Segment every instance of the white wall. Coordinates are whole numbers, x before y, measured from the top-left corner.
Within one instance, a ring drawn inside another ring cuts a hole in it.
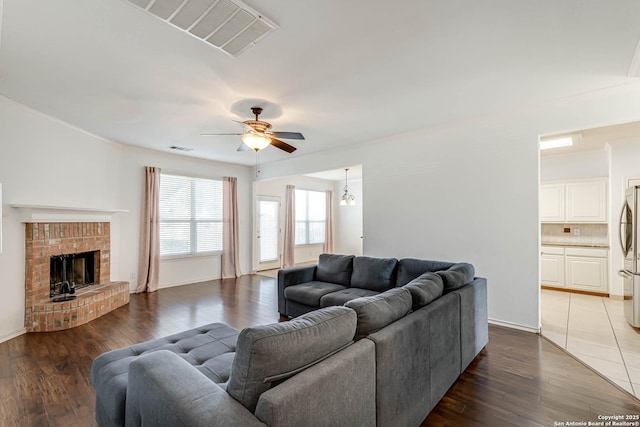
[[[363,188],[366,198],[363,208],[364,230],[364,255],[410,257],[472,262],[476,267],[477,275],[487,277],[489,285],[489,315],[493,322],[533,330],[539,329],[539,260],[540,242],[538,210],[539,168],[538,137],[542,135],[640,120],[640,85],[635,84],[531,108],[522,112],[513,111],[476,120],[408,133],[316,154],[263,165],[262,179],[317,171],[320,164],[324,170],[359,163],[363,164]]]
[[[578,152],[564,155],[552,156],[541,156],[540,163],[540,181],[542,182],[572,179],[578,179],[598,177],[608,177],[609,173],[609,165],[608,150],[601,149],[597,150]]]
[[[137,274],[137,260],[141,196],[143,184],[143,165],[160,166],[164,171],[194,176],[217,178],[224,176],[238,176],[240,221],[241,257],[242,272],[250,271],[250,217],[252,172],[250,168],[192,159],[185,157],[131,148],[102,140],[61,123],[6,98],[0,96],[0,182],[3,188],[3,251],[0,255],[0,284],[4,295],[0,303],[0,341],[24,332],[24,245],[24,224],[20,222],[20,212],[8,205],[21,204],[64,206],[103,209],[128,209],[129,213],[121,213],[111,216],[111,279],[130,281],[133,290]],[[163,263],[161,269],[161,284],[165,286],[181,282],[187,282],[219,277],[219,259],[202,259]],[[73,191],[64,189],[73,182]]]
[[[363,219],[362,215],[363,209],[363,205],[366,201],[363,196],[362,189],[362,179],[349,179],[348,184],[349,192],[355,196],[356,205],[339,206],[339,201],[343,193],[344,181],[335,181],[333,190],[336,202],[334,206],[334,252],[344,254],[362,255],[363,251]]]

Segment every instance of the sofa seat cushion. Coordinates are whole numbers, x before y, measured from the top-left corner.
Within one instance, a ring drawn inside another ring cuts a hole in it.
[[[342,305],[348,301],[356,298],[376,295],[380,292],[365,289],[357,288],[349,288],[342,290],[338,291],[327,294],[321,297],[320,302],[320,306],[324,307]]]
[[[285,298],[308,306],[320,307],[320,300],[322,296],[334,292],[346,289],[346,286],[339,285],[334,283],[330,283],[318,281],[314,281],[296,285],[290,286],[284,289],[284,294]]]
[[[321,361],[352,343],[356,328],[356,312],[345,307],[327,307],[303,315],[288,322],[246,328],[239,335],[236,354],[226,391],[235,399],[252,412],[254,412],[260,395],[276,384]]]
[[[394,286],[395,272],[397,261],[395,258],[378,258],[359,256],[354,258],[353,263],[353,272],[351,278],[351,287],[366,289],[374,291],[382,292]]]
[[[444,294],[460,288],[474,279],[475,270],[473,265],[466,263],[456,263],[446,270],[436,272],[443,280],[444,289],[443,292]]]
[[[396,286],[400,287],[405,285],[426,272],[434,272],[447,269],[454,265],[454,263],[449,262],[426,260],[410,258],[403,258],[398,261]]]
[[[442,296],[444,287],[443,284],[443,280],[437,273],[427,272],[414,279],[406,285],[404,287],[410,291],[412,298],[412,309],[416,310],[430,303],[441,296]]]
[[[141,343],[128,347],[107,352],[97,357],[92,364],[90,375],[91,381],[96,391],[96,396],[104,413],[117,425],[124,425],[125,404],[129,365],[134,360],[143,355],[162,350],[167,350],[175,353],[195,367],[212,381],[224,388],[229,377],[234,356],[239,331],[221,323],[214,323],[162,338]]]
[[[324,254],[320,254],[315,275],[315,280],[325,282],[333,283],[345,286],[350,286],[350,282],[352,273],[354,255]]]
[[[354,310],[357,315],[357,322],[356,339],[362,338],[381,329],[386,326],[403,317],[411,310],[412,304],[412,299],[410,291],[404,287],[389,290],[374,296],[358,298],[347,302],[345,306]]]

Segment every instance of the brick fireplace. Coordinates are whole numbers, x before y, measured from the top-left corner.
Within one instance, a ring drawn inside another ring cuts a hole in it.
[[[110,282],[110,222],[59,222],[45,223],[31,222],[26,224],[26,249],[25,310],[25,327],[28,332],[42,332],[68,329],[86,323],[111,311],[129,302],[129,282]],[[75,300],[54,302],[52,298],[53,281],[51,273],[52,257],[80,254],[93,252],[92,271],[95,283],[75,292]]]

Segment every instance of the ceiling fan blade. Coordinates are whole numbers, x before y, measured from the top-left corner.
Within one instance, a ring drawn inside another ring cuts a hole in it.
[[[246,151],[250,149],[243,141],[238,148],[237,151],[244,152],[242,151]]]
[[[303,140],[305,139],[303,135],[301,133],[297,132],[289,132],[273,131],[267,133],[277,138],[292,139],[299,140]]]
[[[241,133],[203,133],[199,135],[202,136],[216,136],[233,135],[238,136],[240,135],[244,135]]]
[[[275,146],[275,147],[285,151],[289,153],[291,153],[296,150],[296,148],[286,143],[275,138],[271,138],[271,145]]]
[[[252,127],[248,125],[243,122],[235,120],[231,120],[236,123],[237,123],[247,132],[255,132],[255,129]]]

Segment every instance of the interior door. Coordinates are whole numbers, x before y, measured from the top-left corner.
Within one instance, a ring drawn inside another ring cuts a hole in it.
[[[258,196],[257,201],[256,247],[257,249],[257,271],[280,268],[281,267],[280,234],[280,227],[279,223],[280,213],[280,200],[278,197]]]

